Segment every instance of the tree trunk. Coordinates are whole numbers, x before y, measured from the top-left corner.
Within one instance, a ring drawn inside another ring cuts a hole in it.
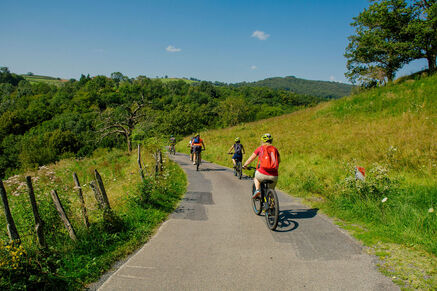
[[[132,145],[131,141],[129,137],[127,137],[128,148],[128,152],[131,153],[132,151]]]
[[[430,76],[436,72],[436,53],[428,53],[427,56],[428,65],[429,71]]]

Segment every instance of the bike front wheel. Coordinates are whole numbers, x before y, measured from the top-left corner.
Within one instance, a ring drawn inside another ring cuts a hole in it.
[[[256,215],[260,215],[262,211],[263,203],[261,198],[254,198],[256,199],[251,198],[252,201],[252,208],[254,212]],[[251,196],[252,198],[252,196],[256,189],[254,184],[253,183]]]
[[[269,229],[271,230],[275,230],[278,224],[279,216],[279,201],[277,195],[275,191],[271,189],[268,189],[266,194],[265,197],[265,215],[266,223]]]

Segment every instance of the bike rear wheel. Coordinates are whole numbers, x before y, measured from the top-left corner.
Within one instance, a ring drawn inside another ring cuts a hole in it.
[[[260,215],[261,214],[263,205],[262,198],[254,198],[256,199],[251,199],[252,201],[252,208],[253,210],[256,215]],[[252,196],[256,189],[254,184],[253,183],[252,190],[251,196]]]
[[[196,171],[199,171],[200,161],[199,154],[197,154],[196,157]]]
[[[242,165],[240,161],[237,161],[237,175],[240,180],[242,177]]]
[[[265,197],[266,204],[265,215],[266,223],[269,229],[271,230],[275,230],[278,224],[279,216],[279,201],[277,195],[275,191],[271,189],[268,189],[266,194]]]

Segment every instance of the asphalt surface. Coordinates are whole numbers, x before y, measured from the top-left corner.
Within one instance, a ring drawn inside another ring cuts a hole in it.
[[[186,155],[178,154],[173,159],[183,168],[187,175],[189,183],[187,193],[176,210],[147,244],[104,279],[98,290],[400,290],[392,282],[377,271],[374,258],[364,253],[360,244],[353,239],[315,209],[310,209],[300,203],[297,199],[278,191],[280,206],[280,221],[276,232],[270,231],[266,226],[264,216],[256,216],[251,209],[250,192],[253,184],[249,178],[237,179],[230,169],[206,162],[202,163],[198,173]]]

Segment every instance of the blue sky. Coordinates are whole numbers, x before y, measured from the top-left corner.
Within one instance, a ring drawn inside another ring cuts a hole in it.
[[[0,0],[0,66],[7,66],[15,73],[32,73],[66,78],[79,78],[80,74],[105,75],[118,71],[130,77],[141,75],[152,77],[167,75],[171,77],[193,77],[205,80],[228,82],[253,81],[270,77],[291,75],[307,79],[346,82],[344,75],[346,60],[343,55],[348,42],[346,38],[354,32],[351,26],[352,18],[369,5],[368,0],[326,0],[224,1],[193,0],[181,1],[160,0],[152,1],[128,0],[124,1],[28,1]],[[418,61],[402,70],[398,75],[414,72],[427,66],[425,61]]]

